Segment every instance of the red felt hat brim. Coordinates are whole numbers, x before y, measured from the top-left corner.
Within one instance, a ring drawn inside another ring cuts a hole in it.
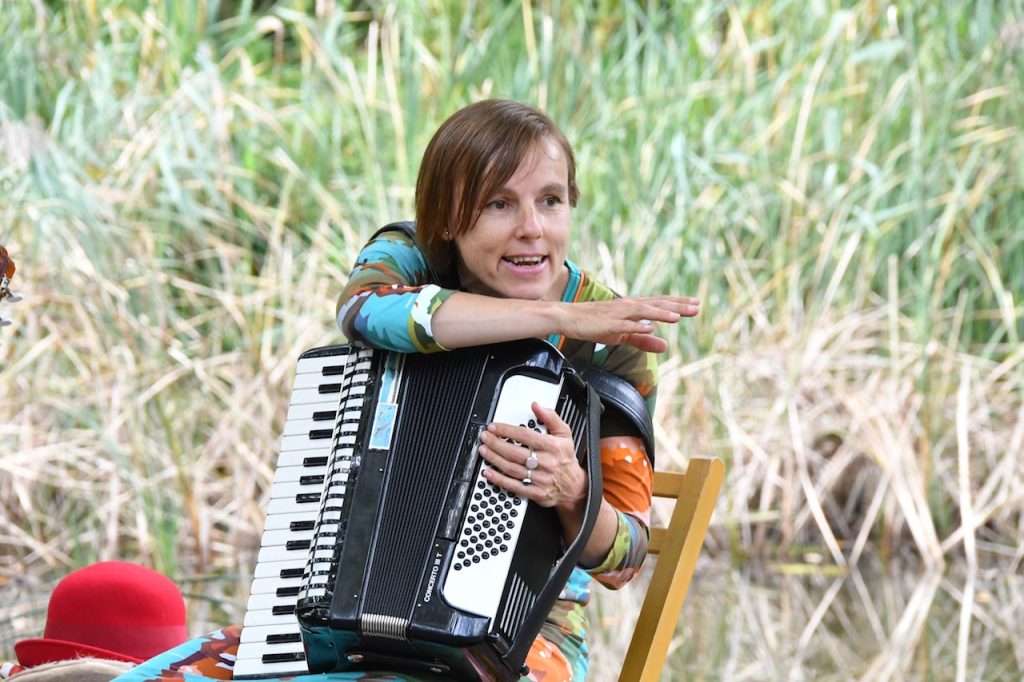
[[[142,663],[145,659],[133,657],[125,654],[75,642],[44,638],[21,640],[14,645],[15,652],[19,662],[22,666],[31,667],[54,662],[89,657],[134,663]]]

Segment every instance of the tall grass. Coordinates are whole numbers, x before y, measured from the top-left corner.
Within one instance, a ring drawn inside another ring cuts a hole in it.
[[[208,574],[246,575],[252,564],[295,359],[306,348],[341,340],[332,320],[335,299],[361,242],[383,222],[410,216],[418,156],[438,123],[463,104],[487,95],[523,99],[547,108],[576,144],[583,196],[575,217],[575,258],[624,293],[695,293],[705,302],[702,317],[670,330],[657,418],[660,468],[680,467],[691,453],[719,455],[730,471],[710,549],[854,565],[867,553],[912,555],[934,565],[953,557],[1019,569],[1024,538],[1024,306],[1024,135],[1024,8],[1019,1],[966,3],[790,2],[585,2],[505,3],[161,1],[124,0],[52,4],[22,1],[5,4],[0,16],[0,237],[18,261],[16,325],[0,331],[0,573],[9,580],[47,580],[89,560],[118,557],[145,561],[183,580]]]

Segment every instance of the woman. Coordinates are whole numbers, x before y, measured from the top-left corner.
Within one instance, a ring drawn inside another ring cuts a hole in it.
[[[362,250],[338,304],[338,323],[347,337],[380,348],[405,352],[437,352],[455,348],[536,337],[546,338],[570,359],[593,363],[628,380],[653,405],[656,383],[654,352],[664,351],[668,345],[654,334],[654,322],[674,323],[700,312],[697,300],[683,297],[618,298],[567,259],[571,212],[577,201],[574,156],[566,138],[545,114],[524,104],[489,99],[461,109],[440,127],[425,151],[416,187],[417,224],[414,235],[400,228],[381,230]],[[598,520],[575,571],[529,653],[531,680],[584,680],[588,664],[586,606],[591,577],[615,589],[634,577],[646,553],[652,474],[641,440],[622,433],[602,433],[601,448],[604,496]],[[481,438],[480,454],[494,466],[486,475],[496,485],[557,510],[569,542],[581,525],[586,487],[585,473],[576,460],[572,434],[555,412],[534,404],[534,413],[548,428],[547,434],[508,424],[491,424]],[[173,670],[192,673],[184,679],[228,676],[239,630],[232,626],[151,660],[122,679],[135,681],[173,679]],[[340,673],[310,676],[308,680],[414,680],[405,674]]]
[[[685,297],[619,298],[567,259],[572,209],[578,201],[573,152],[564,135],[544,113],[521,103],[488,99],[459,110],[439,128],[425,151],[417,180],[415,238],[401,230],[382,230],[363,249],[339,301],[338,322],[347,337],[375,347],[406,352],[428,352],[535,337],[546,338],[571,360],[593,363],[630,381],[653,409],[657,366],[652,352],[663,352],[668,345],[654,334],[653,322],[673,323],[700,312],[697,300]],[[577,568],[526,661],[538,680],[584,679],[587,668],[586,620],[583,608],[588,601],[590,576],[615,589],[634,577],[646,553],[652,474],[640,439],[620,433],[601,433],[604,498],[597,523]],[[493,467],[485,474],[496,485],[557,511],[569,542],[580,527],[586,490],[585,473],[577,462],[571,433],[555,412],[534,404],[534,413],[550,429],[546,435],[518,425],[492,424],[482,437],[480,453]],[[526,468],[532,449],[535,469]]]

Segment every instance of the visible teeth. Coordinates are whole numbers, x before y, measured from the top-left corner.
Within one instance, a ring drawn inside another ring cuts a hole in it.
[[[535,265],[541,263],[544,257],[536,256],[529,257],[525,256],[521,256],[519,257],[510,257],[506,259],[516,265]]]

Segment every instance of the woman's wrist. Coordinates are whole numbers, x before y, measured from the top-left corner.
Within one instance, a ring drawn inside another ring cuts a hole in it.
[[[564,334],[564,322],[566,311],[568,304],[560,301],[535,301],[539,316],[542,322],[542,332],[535,336],[540,337],[552,335],[560,335]]]

